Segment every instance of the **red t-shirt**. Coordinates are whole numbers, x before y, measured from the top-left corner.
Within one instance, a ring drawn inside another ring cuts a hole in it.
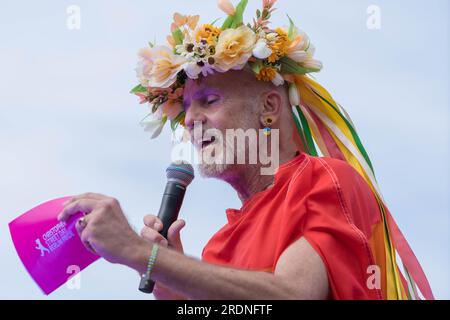
[[[321,257],[327,270],[332,299],[381,299],[385,296],[384,289],[370,289],[367,282],[369,276],[368,267],[381,264],[380,260],[376,262],[371,248],[372,226],[379,222],[380,214],[376,200],[368,186],[359,173],[344,161],[328,158],[318,158],[302,153],[294,159],[280,167],[275,175],[275,183],[273,187],[256,194],[244,204],[240,210],[230,209],[226,211],[228,223],[213,236],[203,250],[202,259],[207,262],[219,265],[249,270],[273,272],[280,256],[292,243],[303,237],[307,240]]]

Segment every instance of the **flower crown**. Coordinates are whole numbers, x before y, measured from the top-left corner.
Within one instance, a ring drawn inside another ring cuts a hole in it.
[[[289,27],[272,29],[268,25],[276,0],[263,0],[263,9],[257,11],[253,24],[243,24],[243,16],[248,0],[241,0],[235,8],[229,0],[219,0],[219,6],[228,16],[221,27],[214,26],[218,20],[210,24],[199,25],[199,16],[185,16],[178,13],[174,13],[174,21],[171,26],[171,35],[167,37],[168,46],[156,46],[151,43],[139,51],[139,62],[136,70],[140,83],[130,91],[140,97],[140,104],[149,103],[152,111],[141,123],[154,139],[160,134],[166,122],[169,120],[173,131],[180,125],[184,126],[185,113],[182,106],[184,86],[187,78],[196,79],[201,75],[205,77],[216,72],[224,73],[230,70],[242,70],[247,64],[253,71],[257,79],[263,81],[272,81],[277,87],[290,79],[289,75],[303,75],[322,70],[321,62],[313,59],[315,49],[307,35],[296,27],[289,16]],[[149,116],[153,116],[151,120],[147,120]],[[299,103],[292,101],[294,106]]]

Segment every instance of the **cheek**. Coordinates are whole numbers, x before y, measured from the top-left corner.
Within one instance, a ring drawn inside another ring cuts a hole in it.
[[[221,104],[218,108],[214,115],[210,118],[215,128],[223,130],[228,129],[241,128],[241,115],[242,111],[237,111],[232,108],[227,104]]]
[[[256,113],[252,113],[251,107],[253,107],[247,103],[243,103],[242,101],[235,101],[228,100],[215,106],[211,108],[208,116],[209,126],[215,128],[222,130],[231,129],[235,129],[240,128],[245,129],[255,127],[254,118],[256,117]]]

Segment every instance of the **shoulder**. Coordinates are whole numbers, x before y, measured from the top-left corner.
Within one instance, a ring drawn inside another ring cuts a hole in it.
[[[330,188],[346,189],[351,188],[352,190],[355,185],[365,184],[365,182],[361,175],[349,164],[347,162],[337,159],[325,157],[316,157],[305,154],[305,159],[297,164],[294,170],[291,171],[291,179],[290,184],[296,188],[307,185],[310,189],[326,186]]]
[[[298,199],[300,194],[308,203],[314,203],[318,206],[323,206],[332,205],[347,213],[352,211],[353,215],[360,215],[367,210],[372,211],[376,209],[376,199],[370,187],[359,172],[346,162],[338,159],[323,157],[315,157],[306,155],[306,165],[299,165],[293,173],[289,184],[288,197]]]

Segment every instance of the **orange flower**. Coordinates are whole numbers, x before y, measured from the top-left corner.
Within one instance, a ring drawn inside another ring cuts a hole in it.
[[[287,54],[290,46],[290,41],[288,35],[288,33],[281,28],[277,28],[274,33],[271,33],[266,36],[268,40],[270,48],[272,51],[272,55],[267,59],[271,64],[275,62]]]
[[[282,76],[278,72],[276,68],[268,66],[266,66],[262,68],[258,74],[256,74],[256,78],[261,81],[271,81],[275,86],[279,86],[283,84],[284,80]]]
[[[176,43],[173,37],[174,36],[167,36],[167,40],[168,44],[174,48],[175,48],[177,44]]]
[[[257,75],[256,73],[256,78],[261,81],[271,81],[276,78],[277,71],[275,68],[271,67],[263,67]]]
[[[203,39],[207,40],[207,41],[209,45],[213,45],[216,43],[217,39],[221,32],[221,29],[213,26],[209,24],[205,24],[200,27],[196,32],[196,33],[195,37],[197,42],[199,42]]]
[[[171,31],[173,31],[177,28],[181,28],[184,26],[186,26],[192,30],[194,30],[196,27],[198,23],[199,19],[199,15],[192,16],[182,15],[178,13],[175,13],[173,17],[174,21],[171,28]]]

